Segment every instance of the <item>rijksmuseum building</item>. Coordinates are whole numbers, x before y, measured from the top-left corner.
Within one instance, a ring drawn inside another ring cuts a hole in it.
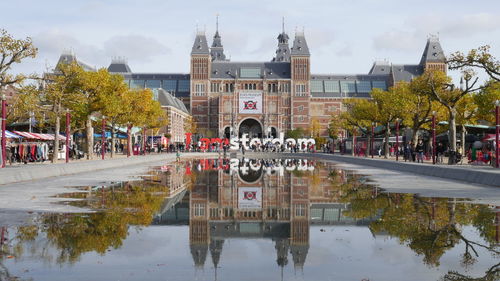
[[[221,35],[217,29],[210,45],[204,32],[197,32],[191,51],[189,74],[161,73],[133,73],[125,61],[113,61],[108,68],[110,72],[122,74],[131,88],[149,88],[166,92],[182,101],[195,120],[202,135],[214,137],[227,137],[247,133],[252,137],[275,136],[279,133],[298,128],[309,128],[315,119],[321,124],[320,136],[328,136],[328,124],[332,114],[339,113],[342,109],[342,100],[346,98],[369,98],[371,90],[375,88],[387,89],[400,81],[409,81],[414,77],[420,75],[427,69],[438,69],[446,71],[445,58],[438,38],[433,36],[428,38],[424,51],[418,64],[392,64],[388,62],[375,62],[367,74],[331,74],[321,75],[311,74],[310,50],[304,32],[296,32],[290,47],[288,34],[283,30],[277,37],[277,47],[274,57],[268,61],[260,62],[239,62],[230,60],[225,56]]]

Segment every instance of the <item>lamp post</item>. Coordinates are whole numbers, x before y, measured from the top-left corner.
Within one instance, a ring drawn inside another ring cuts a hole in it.
[[[66,139],[65,143],[66,147],[66,163],[70,162],[69,161],[69,149],[70,131],[70,116],[69,109],[67,109],[66,112]]]
[[[436,111],[433,111],[432,114],[432,160],[433,164],[436,164],[436,126]]]
[[[353,135],[352,138],[352,153],[350,153],[354,156],[357,156],[356,149],[356,127],[354,127],[352,135]]]
[[[371,158],[374,158],[374,151],[373,147],[374,143],[374,128],[375,124],[376,123],[372,122],[371,131],[371,140],[370,140],[371,142],[370,146]]]
[[[395,128],[396,126],[396,148],[395,146],[396,161],[398,161],[399,157],[399,125],[400,121],[398,117],[396,120]]]
[[[142,139],[142,152],[144,156],[146,154],[145,150],[146,146],[146,130],[147,129],[143,128]]]
[[[131,124],[129,123],[127,127],[127,157],[130,157],[131,153],[130,152],[130,140],[131,136],[130,138],[131,128]]]
[[[106,121],[105,116],[102,116],[102,126],[101,143],[101,156],[103,161],[105,158],[106,147],[105,130],[105,125]]]
[[[6,98],[5,94],[2,94],[1,101],[1,138],[1,144],[2,160],[1,167],[4,168],[6,164]]]
[[[495,147],[495,167],[498,168],[500,167],[499,156],[499,144],[500,124],[500,100],[496,100],[495,103],[495,114],[496,124]]]

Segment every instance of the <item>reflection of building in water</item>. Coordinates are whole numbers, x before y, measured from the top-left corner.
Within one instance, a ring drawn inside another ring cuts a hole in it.
[[[363,224],[367,223],[342,216],[342,210],[348,208],[347,204],[337,203],[339,195],[328,178],[331,170],[329,166],[321,169],[314,169],[314,164],[310,162],[288,162],[280,168],[280,160],[271,162],[233,162],[201,160],[193,162],[192,167],[203,172],[196,172],[196,178],[189,194],[189,206],[187,206],[187,196],[162,213],[154,223],[161,224],[174,224],[183,223],[189,217],[191,253],[196,267],[204,266],[209,251],[215,268],[219,263],[225,239],[238,238],[272,239],[275,243],[276,261],[281,268],[289,263],[288,254],[291,253],[294,267],[299,269],[304,266],[309,248],[309,232],[310,224]],[[342,170],[338,174],[338,180],[342,180],[344,175]]]
[[[158,183],[169,188],[169,194],[163,204],[160,213],[153,219],[153,224],[157,224],[161,222],[188,223],[188,209],[189,205],[186,199],[184,199],[187,192],[191,184],[191,179],[186,174],[186,169],[189,169],[190,163],[186,162],[186,163],[174,165],[169,165],[163,166],[158,169],[152,171],[144,180]],[[172,209],[175,212],[167,212]],[[177,209],[173,207],[177,205]]]

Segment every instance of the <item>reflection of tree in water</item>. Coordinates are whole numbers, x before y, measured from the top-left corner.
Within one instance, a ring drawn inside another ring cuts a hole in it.
[[[340,184],[334,172],[329,176],[340,191],[340,201],[350,204],[350,210],[345,211],[344,215],[358,219],[366,218],[378,215],[379,219],[371,223],[369,227],[373,233],[386,233],[393,237],[397,237],[401,243],[407,246],[419,255],[423,256],[423,261],[430,266],[439,266],[441,258],[445,252],[460,244],[464,247],[461,264],[465,268],[472,266],[479,256],[478,249],[483,248],[494,256],[500,254],[496,234],[495,223],[495,213],[486,205],[473,204],[446,198],[425,198],[411,194],[403,194],[381,193],[375,186],[364,184],[359,180],[360,176],[354,175],[348,175]],[[456,272],[449,272],[442,280],[498,280],[499,276],[498,264],[489,269],[482,278],[478,279],[467,277]],[[473,225],[485,243],[468,239],[462,232],[462,226]]]
[[[88,214],[49,214],[41,216],[38,226],[21,227],[17,229],[16,245],[12,247],[16,252],[16,256],[21,256],[23,251],[23,245],[35,241],[37,237],[45,236],[46,245],[42,245],[37,249],[31,249],[32,254],[36,254],[41,258],[49,261],[53,259],[47,251],[49,245],[58,249],[57,263],[76,262],[83,253],[94,251],[103,255],[108,249],[121,247],[124,239],[128,236],[129,225],[141,226],[150,225],[154,214],[159,210],[169,188],[162,186],[135,185],[126,185],[122,188],[104,189],[90,193],[85,206],[101,211]]]

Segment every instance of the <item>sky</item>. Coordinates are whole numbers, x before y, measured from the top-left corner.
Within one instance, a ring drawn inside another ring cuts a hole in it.
[[[30,0],[18,1],[0,0],[4,11],[0,20],[0,26],[17,38],[31,37],[39,52],[35,59],[28,59],[15,66],[14,72],[37,73],[53,68],[62,52],[73,51],[78,59],[98,68],[108,66],[113,57],[126,57],[133,72],[187,73],[189,69],[189,55],[197,29],[204,30],[210,44],[215,30],[215,17],[219,14],[219,30],[227,57],[234,61],[270,61],[275,53],[283,16],[285,20],[285,29],[292,41],[296,30],[305,32],[311,55],[311,71],[315,74],[363,74],[368,72],[374,61],[387,60],[393,63],[418,63],[429,35],[438,35],[446,56],[458,50],[464,52],[486,44],[491,45],[493,55],[500,58],[500,0],[485,0],[467,1],[463,0],[419,1],[391,0],[300,0],[270,0],[264,1],[222,0],[144,0],[140,1],[124,0]]]

